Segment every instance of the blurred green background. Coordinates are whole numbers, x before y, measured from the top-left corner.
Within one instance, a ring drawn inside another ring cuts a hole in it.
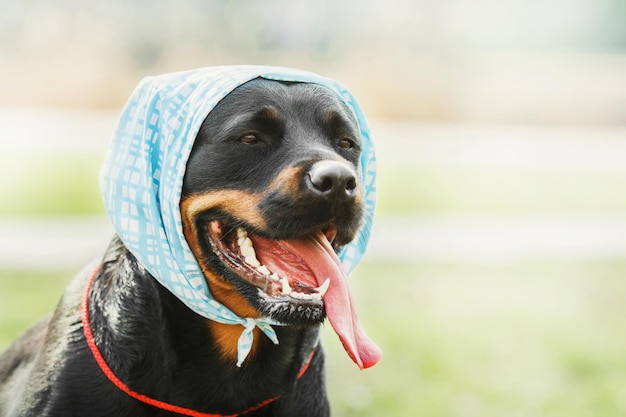
[[[85,262],[99,256],[113,233],[101,209],[97,180],[98,169],[121,107],[141,76],[208,65],[254,63],[303,67],[340,80],[358,97],[370,119],[379,157],[379,197],[377,218],[368,255],[351,277],[363,325],[384,350],[382,362],[368,371],[357,371],[328,327],[325,331],[329,391],[335,416],[623,416],[626,411],[626,29],[626,1],[617,0],[387,1],[322,1],[309,5],[286,1],[86,1],[0,0],[3,11],[0,28],[0,227],[0,350],[56,304],[64,287]]]

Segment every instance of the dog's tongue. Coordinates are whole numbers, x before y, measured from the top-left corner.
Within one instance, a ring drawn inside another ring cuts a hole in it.
[[[272,270],[288,271],[302,274],[302,270],[291,262],[296,259],[307,265],[309,270],[313,272],[314,278],[300,276],[296,277],[307,285],[320,286],[326,279],[330,279],[329,289],[323,298],[327,316],[333,328],[339,337],[346,351],[355,363],[362,369],[375,365],[379,360],[382,354],[381,350],[366,334],[359,323],[347,281],[347,276],[340,261],[326,237],[321,232],[316,235],[307,238],[292,240],[272,241],[253,239],[258,258]],[[271,242],[272,248],[261,248]],[[286,249],[292,256],[283,256]],[[271,256],[280,252],[284,252],[282,256]],[[278,251],[276,245],[281,246]],[[311,279],[317,281],[312,284]]]

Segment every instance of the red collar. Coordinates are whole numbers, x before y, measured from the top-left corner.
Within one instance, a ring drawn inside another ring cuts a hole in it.
[[[258,404],[239,413],[228,416],[220,414],[213,414],[197,411],[158,400],[132,390],[122,381],[117,377],[107,364],[95,342],[90,323],[89,312],[89,295],[91,287],[100,269],[99,265],[94,270],[89,277],[83,297],[81,308],[82,312],[82,322],[85,338],[94,358],[102,371],[105,375],[117,388],[125,393],[129,396],[139,401],[157,408],[182,415],[194,417],[234,417],[246,414],[259,409],[277,400],[279,396],[273,397],[263,401]],[[298,380],[302,377],[308,368],[316,350],[313,350],[311,354],[297,376]]]

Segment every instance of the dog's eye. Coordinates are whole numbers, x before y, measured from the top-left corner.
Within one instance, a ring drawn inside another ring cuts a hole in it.
[[[354,148],[356,144],[355,141],[349,138],[343,138],[338,141],[338,144],[339,148],[346,150],[348,150]]]
[[[260,142],[259,138],[256,135],[252,134],[248,134],[239,138],[239,142],[248,145],[252,145],[256,144]]]

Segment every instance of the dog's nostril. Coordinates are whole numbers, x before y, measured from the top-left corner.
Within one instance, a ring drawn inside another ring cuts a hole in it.
[[[328,176],[312,176],[309,174],[312,183],[315,188],[322,193],[330,191],[334,188],[334,183],[332,178]]]
[[[353,192],[357,187],[356,178],[354,177],[350,178],[352,179],[348,179],[348,180],[346,183],[346,191],[351,192]]]
[[[346,164],[338,161],[320,161],[313,164],[308,173],[308,176],[312,190],[319,194],[327,196],[336,196],[340,198],[348,198],[353,197],[357,188],[357,182],[356,175],[352,169]]]

